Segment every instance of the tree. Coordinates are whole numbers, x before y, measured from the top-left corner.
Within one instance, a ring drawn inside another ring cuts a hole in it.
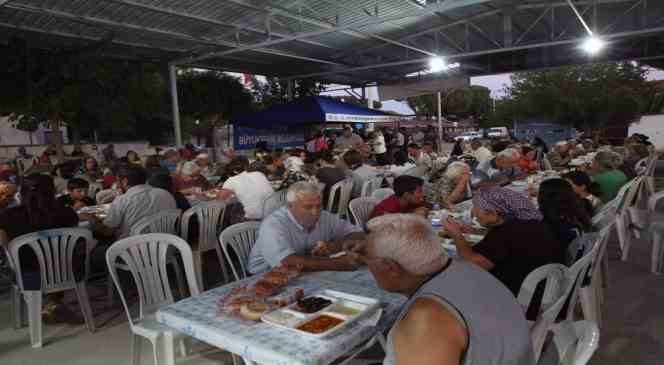
[[[225,120],[229,120],[236,116],[250,112],[252,105],[252,94],[246,90],[238,78],[216,71],[203,71],[188,69],[181,72],[178,76],[178,93],[182,118],[182,127],[185,135],[206,139],[206,144],[211,145],[212,131],[215,126]]]
[[[287,81],[276,77],[270,77],[266,78],[266,83],[262,83],[254,76],[252,76],[252,94],[254,98],[254,102],[253,109],[258,111],[276,104],[281,104],[286,102],[288,98],[288,85]],[[316,96],[325,90],[325,85],[319,82],[308,80],[295,80],[293,83],[293,98],[297,98],[307,96]]]
[[[543,71],[517,73],[512,76],[512,86],[507,89],[509,97],[517,104],[522,117],[544,117],[561,124],[571,125],[586,131],[604,126],[616,126],[627,125],[637,118],[646,107],[643,101],[648,99],[654,90],[646,80],[647,69],[627,61],[620,63],[603,63],[559,68]]]
[[[447,116],[452,115],[463,118],[467,118],[472,117],[479,120],[485,118],[490,109],[491,102],[489,89],[482,86],[469,86],[471,87],[453,89],[442,95],[441,100],[441,110],[442,114]],[[417,114],[431,118],[437,116],[438,110],[436,94],[428,94],[415,97],[408,98],[409,105]]]

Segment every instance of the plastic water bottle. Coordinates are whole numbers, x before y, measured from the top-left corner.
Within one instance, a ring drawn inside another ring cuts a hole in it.
[[[432,207],[432,210],[436,211],[441,210],[440,204],[438,203],[434,203]]]

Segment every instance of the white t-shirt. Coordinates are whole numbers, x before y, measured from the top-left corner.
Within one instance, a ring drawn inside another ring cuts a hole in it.
[[[372,143],[372,145],[374,149],[374,153],[377,154],[382,154],[387,152],[385,140],[384,136],[381,134],[379,134]]]
[[[250,219],[262,219],[263,201],[274,192],[274,190],[266,177],[263,173],[257,171],[253,172],[246,172],[246,171],[227,179],[221,188],[232,191],[243,206],[245,213],[245,218]]]
[[[405,142],[405,137],[403,133],[399,132],[396,135],[396,145],[399,146],[404,146]]]

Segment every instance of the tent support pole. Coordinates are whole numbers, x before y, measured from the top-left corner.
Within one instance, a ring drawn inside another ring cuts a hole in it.
[[[172,104],[172,109],[174,128],[175,145],[178,147],[182,146],[182,139],[180,121],[179,104],[177,90],[176,67],[175,65],[169,65],[169,74],[170,88]]]
[[[439,154],[442,154],[443,140],[442,116],[441,105],[441,93],[439,90],[437,93],[437,111],[438,133],[438,150]]]
[[[287,83],[287,98],[289,102],[293,100],[293,85],[295,81],[293,80],[288,80]]]

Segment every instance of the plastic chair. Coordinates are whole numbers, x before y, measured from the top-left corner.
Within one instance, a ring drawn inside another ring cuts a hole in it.
[[[187,241],[189,231],[191,218],[195,215],[197,219],[199,231],[198,234],[198,245],[193,250],[194,269],[195,269],[199,287],[204,289],[203,274],[203,262],[202,257],[204,253],[214,250],[217,254],[217,257],[223,273],[224,281],[228,282],[229,277],[222,253],[219,247],[218,240],[218,235],[223,225],[226,209],[229,203],[220,201],[214,201],[210,202],[203,202],[189,209],[182,215],[181,223],[181,236]]]
[[[652,242],[651,269],[651,273],[659,273],[664,252],[662,249],[662,236],[664,232],[664,212],[657,206],[664,197],[664,192],[659,192],[650,196],[647,203],[647,211],[633,207],[628,208],[629,218],[629,227],[621,227],[626,230],[623,234],[624,243],[622,249],[622,260],[626,262],[631,248],[632,236],[649,238]]]
[[[647,157],[639,160],[634,166],[634,168],[635,172],[639,175],[644,175],[646,172],[651,159],[651,157]]]
[[[629,250],[629,246],[631,243],[631,237],[629,228],[631,223],[631,219],[629,210],[632,209],[640,190],[643,186],[643,176],[638,176],[620,189],[616,198],[609,203],[616,207],[616,225],[620,246],[626,261],[625,250],[625,246]]]
[[[394,190],[390,188],[379,188],[381,189],[377,189],[372,193],[371,197],[376,200],[380,202],[381,202],[385,199],[395,194]]]
[[[353,179],[345,179],[333,184],[329,191],[328,200],[326,210],[339,216],[340,217],[346,217],[348,213],[348,204],[351,196],[353,185]]]
[[[384,178],[384,177],[380,176],[376,176],[368,179],[363,183],[360,197],[370,197],[373,192],[377,189],[379,189]]]
[[[128,317],[132,336],[130,344],[130,364],[135,365],[140,363],[141,337],[151,341],[153,348],[155,365],[174,363],[174,348],[173,344],[175,337],[180,335],[169,327],[162,325],[155,320],[154,315],[158,308],[173,303],[173,297],[167,275],[166,267],[169,248],[173,248],[181,255],[187,282],[191,295],[198,295],[199,291],[196,281],[193,265],[192,253],[188,243],[175,235],[158,233],[151,233],[142,235],[132,236],[118,241],[109,247],[106,253],[106,262],[114,283],[119,293],[124,308]],[[118,276],[118,266],[124,264],[129,268],[137,290],[139,299],[139,309],[137,317],[133,317]]]
[[[79,228],[63,228],[40,231],[20,236],[12,240],[8,246],[8,259],[16,277],[16,283],[13,288],[13,311],[15,324],[22,323],[20,297],[22,296],[27,305],[28,319],[30,330],[31,345],[35,348],[42,346],[42,319],[41,315],[42,303],[42,295],[70,290],[75,290],[89,332],[95,332],[95,324],[85,280],[88,278],[90,266],[90,254],[96,245],[90,230]],[[37,290],[26,290],[23,281],[23,271],[19,257],[19,250],[25,246],[29,246],[34,252],[39,264],[39,270],[41,282],[41,288]],[[77,244],[82,240],[85,247],[84,272],[81,278],[76,278],[73,268],[74,251]]]
[[[562,365],[586,365],[598,347],[599,341],[599,330],[596,324],[591,321],[576,321],[578,322],[565,321],[554,326],[551,330],[553,334],[552,345],[547,349],[547,353],[554,351],[558,352],[554,356],[558,358],[557,364]],[[543,356],[543,360],[540,364],[554,365]]]
[[[229,264],[236,280],[240,280],[247,277],[247,267],[249,256],[257,238],[260,225],[260,222],[250,221],[233,225],[223,230],[219,237],[219,241],[227,261]],[[232,249],[236,256],[240,266],[238,269],[233,263],[229,248]]]
[[[143,218],[141,219],[131,227],[130,236],[151,233],[163,233],[167,234],[178,235],[179,231],[179,225],[181,214],[181,210],[177,209],[165,210]],[[175,255],[169,255],[168,262],[173,267],[181,296],[184,297],[186,288],[180,268]],[[108,296],[109,306],[112,305],[112,287],[110,287]],[[118,268],[128,270],[127,265],[119,265]]]
[[[286,204],[286,200],[287,190],[283,189],[285,190],[278,191],[272,194],[264,200],[262,212],[263,212],[263,218],[267,217],[271,213],[280,208]]]
[[[379,202],[376,199],[368,197],[362,197],[351,200],[349,204],[349,209],[355,224],[364,228],[371,212]]]
[[[600,235],[597,233],[587,233],[588,237],[586,238],[590,244],[582,250],[583,256],[578,259],[567,271],[568,295],[567,294],[568,304],[567,312],[565,316],[568,320],[572,320],[573,318],[575,307],[579,300],[579,291],[584,281],[597,257],[597,254],[600,248]]]
[[[568,292],[567,274],[568,268],[560,264],[549,264],[540,267],[532,271],[526,278],[522,284],[518,295],[517,300],[524,309],[524,313],[528,309],[538,286],[541,282],[545,285],[537,318],[530,328],[531,340],[536,361],[539,358],[549,330],[554,323],[560,312],[563,308]]]
[[[592,261],[586,277],[579,290],[579,298],[585,319],[594,321],[601,325],[602,312],[601,309],[603,302],[603,286],[602,265],[607,257],[607,251],[608,239],[613,228],[612,224],[601,229],[600,233],[588,234],[596,240],[596,255]]]
[[[179,223],[181,212],[179,209],[173,209],[171,210],[164,210],[146,217],[144,217],[134,224],[131,228],[130,235],[136,235],[148,233],[165,233],[177,235],[179,230]]]

